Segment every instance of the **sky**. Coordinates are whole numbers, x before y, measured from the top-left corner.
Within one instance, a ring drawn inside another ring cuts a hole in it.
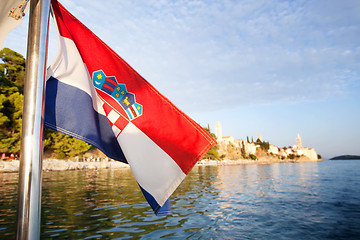
[[[209,126],[215,133],[215,123],[220,120],[223,136],[232,136],[236,139],[257,138],[258,134],[262,135],[263,140],[280,147],[295,145],[297,133],[301,135],[303,146],[315,149],[324,159],[343,154],[360,154],[360,0],[299,0],[295,1],[277,0],[112,0],[95,1],[75,0],[59,0],[65,7],[124,59],[141,75],[178,107],[202,126]],[[10,48],[26,56],[28,17],[26,15],[22,24],[8,35],[3,46]],[[54,59],[58,51],[56,30],[51,19],[50,28],[48,65]]]

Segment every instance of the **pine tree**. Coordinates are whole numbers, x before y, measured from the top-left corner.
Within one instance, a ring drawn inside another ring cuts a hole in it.
[[[214,144],[204,156],[203,159],[211,159],[216,160],[214,159],[219,160],[220,158],[218,152],[219,147],[217,143],[215,146]],[[204,127],[204,131],[205,130],[215,139],[216,139],[216,135],[213,133],[211,133],[209,124],[208,123],[208,127]]]
[[[23,97],[22,93],[24,84],[25,68],[25,60],[21,54],[7,48],[0,51],[0,58],[2,62],[0,65],[0,152],[19,154],[20,150],[21,127],[22,119]]]

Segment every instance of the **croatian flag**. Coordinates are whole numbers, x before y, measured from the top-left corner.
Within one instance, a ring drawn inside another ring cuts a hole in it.
[[[182,112],[143,78],[120,57],[60,4],[56,0],[52,0],[52,8],[59,35],[60,50],[58,55],[47,71],[48,78],[46,86],[45,119],[45,127],[53,129],[80,139],[98,148],[109,157],[129,164],[134,175],[145,197],[156,214],[200,158],[204,155],[215,142],[211,136],[200,126]]]

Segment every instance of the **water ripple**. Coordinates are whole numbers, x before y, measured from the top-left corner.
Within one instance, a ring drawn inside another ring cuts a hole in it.
[[[358,173],[360,162],[345,163],[325,161],[320,163],[224,166],[220,167],[195,167],[171,197],[171,213],[166,216],[155,216],[145,200],[130,170],[126,169],[116,170],[55,172],[47,172],[43,175],[41,239],[48,239],[224,239],[356,239],[360,234],[358,226],[360,222],[360,177]],[[15,239],[15,232],[17,185],[17,174],[0,174],[0,239]]]

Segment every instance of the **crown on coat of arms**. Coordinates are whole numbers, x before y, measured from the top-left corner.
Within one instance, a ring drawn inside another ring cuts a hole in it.
[[[128,92],[125,84],[119,84],[114,76],[106,76],[102,70],[98,70],[93,72],[92,77],[95,88],[101,90],[109,95],[115,99],[119,103],[126,113],[130,120],[132,120],[142,115],[143,111],[143,106],[136,102],[135,98],[135,94]]]

